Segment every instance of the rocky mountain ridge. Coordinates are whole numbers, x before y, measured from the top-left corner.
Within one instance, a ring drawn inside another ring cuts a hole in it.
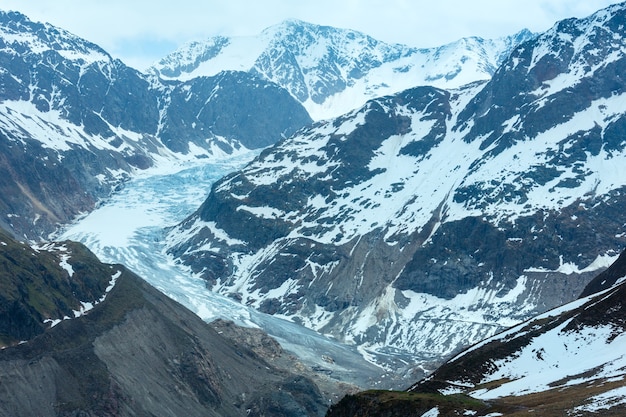
[[[213,75],[222,70],[246,71],[260,76],[281,86],[306,107],[310,115],[316,120],[336,117],[362,105],[366,100],[397,92],[419,85],[431,85],[442,88],[453,88],[478,80],[487,80],[515,46],[536,36],[526,30],[510,36],[497,39],[467,38],[435,48],[416,48],[405,45],[384,43],[357,31],[318,25],[292,19],[266,29],[258,36],[242,37],[219,36],[187,44],[157,62],[148,71],[166,79],[188,80],[198,76]]]
[[[122,266],[101,264],[83,245],[71,242],[50,243],[34,248],[17,241],[0,231],[0,258],[2,281],[0,288],[0,381],[0,416],[73,416],[77,415],[118,416],[238,416],[243,415],[322,416],[335,396],[355,388],[321,376],[284,352],[278,344],[260,331],[244,329],[221,321],[210,326],[194,314],[158,291]],[[322,392],[312,378],[316,378],[326,390]]]
[[[160,80],[140,73],[113,59],[99,47],[51,25],[33,22],[17,12],[0,12],[0,134],[2,138],[2,187],[6,197],[0,204],[0,224],[22,238],[36,239],[47,235],[59,225],[93,209],[97,203],[134,174],[159,165],[215,158],[244,150],[267,146],[310,122],[307,112],[282,89],[253,75],[227,71],[210,78],[203,77],[185,83]]]
[[[402,415],[413,416],[436,415],[448,416],[469,415],[493,415],[510,416],[531,414],[541,416],[564,415],[580,416],[605,415],[622,415],[626,406],[625,391],[624,325],[626,317],[623,301],[626,289],[626,251],[610,267],[593,279],[578,300],[550,311],[475,345],[453,358],[428,377],[410,387],[406,393],[375,392],[371,391],[345,397],[326,415],[333,417],[348,415]]]
[[[466,345],[475,343],[513,324],[574,299],[597,272],[609,266],[626,243],[623,227],[625,141],[620,133],[626,112],[622,74],[624,65],[626,6],[620,3],[584,19],[569,19],[515,49],[489,80],[454,90],[419,87],[368,102],[365,106],[336,119],[323,121],[269,148],[244,169],[217,182],[201,208],[167,236],[171,254],[208,282],[211,288],[270,314],[277,314],[359,347],[365,356],[380,361],[399,360],[388,366],[403,369],[402,360],[426,369]]]

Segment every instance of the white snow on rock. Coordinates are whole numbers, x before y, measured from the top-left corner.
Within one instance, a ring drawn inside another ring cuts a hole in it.
[[[620,406],[626,408],[626,387],[618,387],[620,388],[613,389],[598,395],[594,396],[589,399],[587,404],[576,407],[568,413],[573,416],[578,416],[584,413],[596,413],[601,415],[604,410],[616,408]]]
[[[50,324],[50,327],[54,327],[60,323],[64,320],[69,320],[73,318],[77,318],[87,314],[90,311],[97,305],[101,303],[105,300],[107,296],[114,287],[118,279],[122,273],[121,271],[116,271],[111,277],[109,284],[105,290],[104,294],[97,300],[89,302],[90,301],[81,301],[81,307],[77,310],[73,310],[73,317],[65,316],[61,319],[52,319],[48,318],[43,321],[44,324]]]
[[[622,333],[615,337],[615,329],[611,326],[600,326],[596,328],[586,328],[581,331],[564,331],[569,322],[565,322],[557,329],[535,338],[532,343],[522,349],[515,359],[497,362],[493,365],[499,370],[489,376],[489,380],[507,380],[495,389],[473,391],[470,395],[484,400],[513,395],[522,395],[545,391],[555,387],[579,384],[589,380],[583,375],[601,365],[603,370],[595,373],[595,378],[610,378],[623,375],[623,370],[626,366],[626,352],[619,348],[626,344],[626,335]]]
[[[320,26],[292,19],[266,29],[257,36],[237,37],[220,36],[188,43],[153,65],[148,71],[166,79],[188,80],[199,76],[213,76],[222,71],[230,70],[255,72],[284,87],[302,103],[314,120],[323,120],[343,114],[361,106],[369,99],[395,93],[419,85],[430,85],[442,88],[455,88],[476,81],[489,79],[501,61],[514,46],[535,36],[527,31],[499,39],[466,38],[435,48],[417,48],[399,44],[386,44],[357,31]]]

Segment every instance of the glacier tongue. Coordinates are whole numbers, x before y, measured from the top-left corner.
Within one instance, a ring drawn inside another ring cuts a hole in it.
[[[242,306],[236,306],[219,297],[205,303],[203,298],[211,298],[212,294],[204,290],[204,285],[198,280],[193,280],[182,271],[177,269],[160,249],[160,238],[164,227],[171,225],[192,211],[203,197],[209,184],[221,176],[224,172],[236,168],[241,161],[233,160],[228,163],[204,166],[200,165],[172,173],[149,176],[132,180],[106,203],[63,231],[57,238],[80,241],[86,245],[105,262],[122,263],[137,273],[167,295],[186,305],[206,320],[218,318],[228,318],[242,324],[251,324],[249,315]]]
[[[80,241],[88,247],[104,262],[124,264],[162,292],[184,305],[206,321],[212,321],[219,318],[233,321],[238,325],[261,328],[279,341],[284,348],[294,353],[306,364],[316,369],[323,369],[341,380],[365,387],[401,387],[407,383],[389,378],[382,382],[385,371],[364,359],[354,348],[325,337],[314,331],[289,321],[259,312],[236,301],[208,290],[205,281],[174,262],[163,250],[162,236],[167,228],[179,222],[196,209],[204,199],[213,182],[226,174],[239,168],[257,153],[253,152],[246,155],[231,158],[221,162],[195,166],[172,172],[172,167],[163,172],[133,179],[105,204],[60,232],[54,239]]]

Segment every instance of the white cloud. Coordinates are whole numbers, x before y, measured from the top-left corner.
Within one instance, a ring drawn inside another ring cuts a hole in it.
[[[142,67],[160,58],[185,42],[220,34],[232,36],[258,34],[262,29],[288,18],[296,18],[310,22],[358,30],[384,41],[404,43],[419,47],[430,47],[450,42],[465,36],[495,37],[513,33],[525,27],[537,32],[546,30],[559,20],[569,17],[583,17],[612,3],[608,0],[477,0],[470,2],[458,0],[419,1],[411,0],[234,0],[225,1],[169,0],[109,0],[105,2],[98,0],[3,0],[0,7],[5,10],[17,10],[38,21],[46,21],[66,29],[101,46],[113,55],[132,65]]]

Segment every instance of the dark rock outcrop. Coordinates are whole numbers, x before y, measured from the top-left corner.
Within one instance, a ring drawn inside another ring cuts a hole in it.
[[[580,295],[581,298],[591,295],[610,288],[615,285],[620,280],[626,279],[626,250],[619,257],[610,267],[592,280],[587,285]]]
[[[26,416],[181,416],[239,416],[243,415],[322,416],[328,404],[315,384],[306,376],[279,368],[270,362],[271,356],[263,357],[249,348],[250,344],[225,337],[185,308],[170,299],[121,266],[102,264],[82,246],[74,243],[50,244],[35,251],[3,234],[0,243],[0,271],[3,283],[0,289],[2,314],[0,323],[1,341],[6,347],[0,351],[0,415],[9,417]],[[273,346],[278,356],[283,352],[264,338],[268,347]],[[44,318],[60,319],[44,323]]]

